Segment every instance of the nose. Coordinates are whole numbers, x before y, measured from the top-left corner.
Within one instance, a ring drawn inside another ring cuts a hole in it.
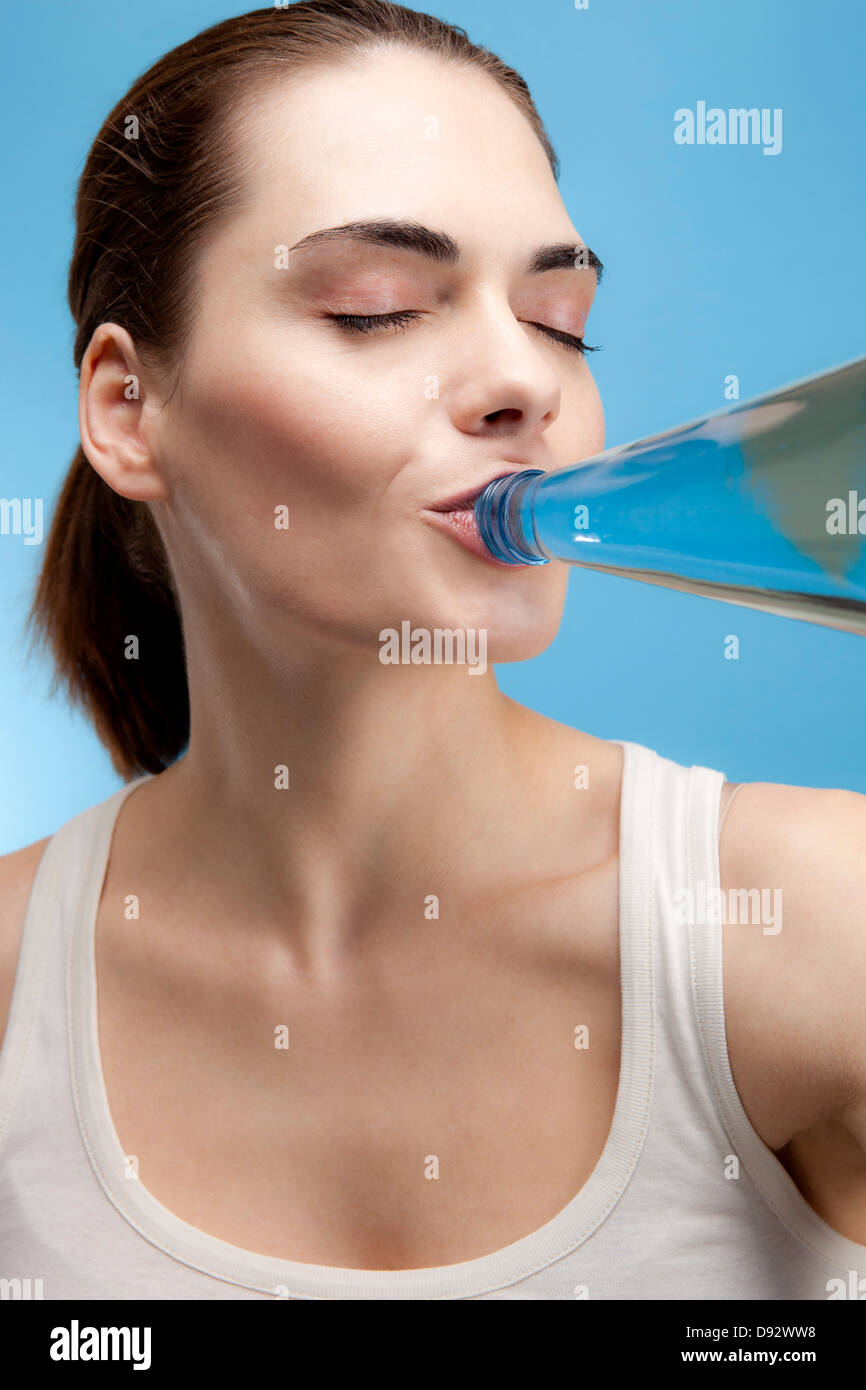
[[[450,395],[453,423],[464,433],[493,438],[535,438],[556,419],[561,408],[561,386],[559,377],[538,339],[538,331],[518,320],[509,305],[489,298],[467,311],[472,317],[471,327],[464,322],[455,327],[460,339],[460,352],[456,359]]]

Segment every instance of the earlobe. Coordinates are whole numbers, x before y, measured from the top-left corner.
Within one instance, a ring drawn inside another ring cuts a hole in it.
[[[83,449],[93,468],[114,491],[131,500],[150,501],[167,498],[168,491],[150,450],[143,426],[146,389],[133,341],[127,331],[116,324],[104,323],[94,333],[81,364],[79,390],[79,430]]]

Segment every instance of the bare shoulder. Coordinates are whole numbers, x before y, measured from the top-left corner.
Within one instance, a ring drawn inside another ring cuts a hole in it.
[[[16,851],[0,856],[0,1047],[5,1033],[21,942],[24,919],[34,877],[43,852],[51,837],[48,836]]]
[[[750,1120],[768,1146],[777,1151],[798,1131],[840,1118],[866,1148],[866,1012],[862,1004],[866,973],[866,796],[842,789],[816,789],[772,783],[741,784],[731,802],[720,841],[721,889],[727,910],[724,931],[725,1020],[733,1079]]]

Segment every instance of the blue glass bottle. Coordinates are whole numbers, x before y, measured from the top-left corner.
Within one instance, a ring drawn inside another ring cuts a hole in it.
[[[483,540],[496,559],[511,564],[543,564],[553,559],[866,635],[866,357],[666,432],[612,449],[573,466],[545,473],[534,469],[505,475],[487,486],[476,501],[474,513]]]

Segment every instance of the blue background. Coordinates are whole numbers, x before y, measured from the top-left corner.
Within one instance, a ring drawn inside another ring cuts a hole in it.
[[[863,53],[866,48],[866,8],[837,0],[728,0],[722,5],[685,0],[590,0],[589,10],[576,11],[572,0],[452,0],[423,7],[462,27],[525,76],[560,159],[562,197],[577,228],[606,264],[606,276],[590,320],[589,342],[604,345],[590,360],[607,412],[607,445],[623,443],[722,408],[725,375],[739,376],[741,400],[863,355],[866,300]],[[677,760],[721,768],[729,778],[866,789],[866,740],[863,736],[866,639],[628,581],[573,571],[563,624],[555,644],[532,662],[496,667],[503,691],[552,717],[603,737],[632,739]],[[203,0],[155,0],[130,8],[89,0],[42,0],[6,10],[2,92],[5,204],[0,221],[7,315],[0,345],[4,432],[0,496],[45,497],[45,526],[78,440],[72,322],[65,301],[75,185],[88,149],[105,115],[135,77],[165,51],[243,7]],[[1,852],[38,839],[121,784],[89,725],[59,697],[48,700],[48,663],[25,660],[23,624],[43,549],[0,536],[0,641],[5,658],[0,682]],[[673,141],[674,111],[701,101],[723,107],[783,108],[782,152],[770,158],[757,146],[678,146]],[[740,660],[724,660],[724,637],[739,635]]]

